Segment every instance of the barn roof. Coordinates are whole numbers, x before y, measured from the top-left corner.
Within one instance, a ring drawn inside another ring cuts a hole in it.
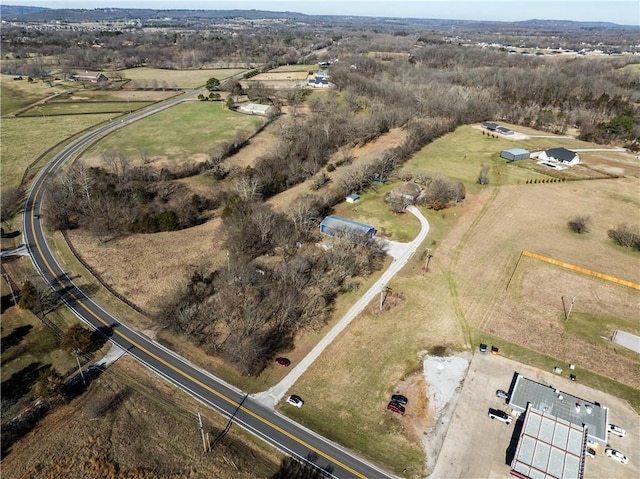
[[[344,231],[349,231],[365,235],[370,234],[371,231],[375,232],[376,231],[374,226],[352,220],[334,215],[326,216],[321,225],[321,230],[328,229],[334,232],[343,230]]]
[[[506,152],[510,153],[514,155],[526,154],[530,154],[531,153],[527,150],[522,148],[511,148],[513,149],[504,150],[503,153]]]

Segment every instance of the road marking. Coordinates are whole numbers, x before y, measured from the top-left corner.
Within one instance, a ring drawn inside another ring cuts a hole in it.
[[[349,472],[362,479],[367,479],[365,476],[297,437],[243,406],[207,385],[196,379],[182,370],[152,353],[110,325],[92,311],[75,295],[72,289],[69,293],[84,310],[101,323],[108,327],[116,334],[134,346],[138,349],[175,372],[229,403],[229,404],[250,415],[261,422],[328,460]],[[37,235],[34,234],[34,239],[35,245],[44,263],[58,285],[63,288],[65,287],[61,280],[55,273],[42,251]],[[38,198],[46,177],[51,175],[52,171],[47,171],[33,196],[34,200]],[[35,231],[35,217],[32,209],[30,216],[32,231]],[[77,289],[81,291],[70,278],[69,279],[70,283]]]

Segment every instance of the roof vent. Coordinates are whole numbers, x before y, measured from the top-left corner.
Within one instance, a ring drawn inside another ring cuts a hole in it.
[[[585,404],[585,411],[588,413],[586,414],[591,414],[593,409],[591,405]]]
[[[581,407],[579,403],[576,403],[575,406],[576,413],[580,413]]]
[[[560,394],[558,394],[557,397],[558,400],[561,401],[563,400],[563,396]]]

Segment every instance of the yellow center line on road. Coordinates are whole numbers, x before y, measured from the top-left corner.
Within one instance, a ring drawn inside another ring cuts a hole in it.
[[[70,289],[69,293],[84,310],[101,323],[112,330],[116,334],[137,348],[163,365],[229,403],[231,405],[246,413],[270,427],[347,471],[362,479],[368,479],[363,475],[299,438],[250,410],[188,374],[184,371],[154,354],[110,325],[92,311]],[[44,255],[36,235],[34,234],[35,245],[41,257],[52,276],[62,288],[66,287],[55,273],[51,266]],[[35,218],[32,210],[31,212],[31,219],[32,230],[35,231]],[[38,187],[33,198],[38,198],[44,181]],[[50,171],[47,176],[51,174]]]

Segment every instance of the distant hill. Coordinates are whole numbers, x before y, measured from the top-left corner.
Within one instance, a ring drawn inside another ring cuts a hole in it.
[[[4,5],[0,5],[0,18],[4,19],[8,19],[18,17],[29,14],[38,12],[50,9],[42,7],[20,6]]]
[[[632,25],[621,25],[608,22],[590,22],[563,20],[544,20],[536,19],[514,22],[490,21],[479,21],[448,19],[406,18],[388,17],[374,17],[343,15],[308,15],[296,12],[281,12],[261,10],[209,10],[165,9],[105,8],[83,9],[54,9],[37,7],[4,5],[0,9],[0,17],[4,20],[14,20],[36,22],[65,21],[70,22],[95,21],[111,21],[126,20],[155,21],[162,20],[172,22],[238,18],[249,19],[275,19],[309,21],[313,19],[336,24],[366,25],[372,21],[382,20],[390,24],[439,27],[451,27],[464,30],[490,27],[550,30],[567,29],[592,29],[638,28]]]

